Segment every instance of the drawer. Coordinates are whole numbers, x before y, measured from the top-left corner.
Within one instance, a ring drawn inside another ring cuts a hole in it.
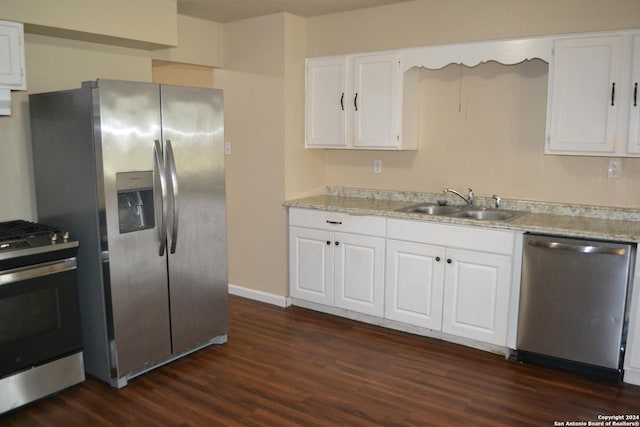
[[[512,256],[514,251],[515,235],[514,231],[501,230],[473,227],[404,220],[388,219],[387,224],[387,238],[463,249],[501,254]]]
[[[289,225],[294,226],[311,228],[324,230],[368,235],[375,236],[384,237],[386,233],[386,219],[382,217],[354,215],[344,213],[309,209],[289,208]]]

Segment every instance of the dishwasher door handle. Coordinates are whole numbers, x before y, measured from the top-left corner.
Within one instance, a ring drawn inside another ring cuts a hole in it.
[[[579,253],[592,254],[626,255],[626,248],[618,247],[597,246],[589,245],[585,245],[571,244],[560,242],[541,240],[530,240],[527,245],[531,246],[555,250],[561,250]]]

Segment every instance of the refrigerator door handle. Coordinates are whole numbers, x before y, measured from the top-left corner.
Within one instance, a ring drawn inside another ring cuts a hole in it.
[[[161,201],[160,208],[160,223],[158,227],[159,239],[160,244],[159,249],[159,256],[164,256],[165,252],[167,234],[166,227],[166,214],[167,208],[166,204],[167,196],[167,188],[165,171],[160,140],[155,140],[154,143],[155,161],[157,170],[157,174],[160,184]]]
[[[167,139],[166,143],[168,170],[170,177],[170,185],[172,196],[172,215],[171,238],[170,253],[175,253],[177,244],[179,217],[178,201],[179,191],[176,166],[171,141]]]

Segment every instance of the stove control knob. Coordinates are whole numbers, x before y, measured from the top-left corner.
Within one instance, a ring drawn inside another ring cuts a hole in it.
[[[70,233],[68,231],[64,231],[62,235],[64,243],[68,241],[70,237]]]
[[[54,244],[56,243],[58,238],[58,234],[55,232],[53,232],[49,235],[51,243]]]

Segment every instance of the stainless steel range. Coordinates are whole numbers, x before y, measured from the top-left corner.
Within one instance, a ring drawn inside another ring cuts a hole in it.
[[[70,237],[68,233],[56,227],[20,220],[0,222],[0,414],[9,411],[25,404],[81,382],[85,380],[82,347],[82,339],[76,277],[78,242]]]

